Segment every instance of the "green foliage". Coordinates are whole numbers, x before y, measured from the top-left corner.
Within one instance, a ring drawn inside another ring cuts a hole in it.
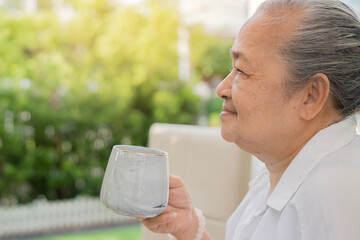
[[[198,78],[200,78],[208,82],[214,88],[220,81],[227,76],[232,66],[231,58],[229,53],[233,43],[233,39],[221,38],[206,34],[201,26],[196,26],[191,29],[191,36],[190,45],[192,54],[191,56],[192,64],[194,68],[194,74]],[[216,96],[214,92],[204,107],[208,120],[208,124],[213,127],[220,127],[220,122],[219,115],[222,108],[223,101]]]
[[[232,65],[231,59],[229,53],[231,48],[233,44],[233,39],[224,38],[224,39],[214,36],[206,34],[201,26],[196,26],[191,29],[191,38],[190,45],[192,53],[192,64],[196,73],[200,76],[205,79],[216,77],[225,78],[223,77],[227,76]]]
[[[104,0],[66,1],[73,3],[77,12],[71,22],[60,22],[54,12],[42,1],[44,9],[35,15],[14,15],[0,11],[0,54],[1,58],[0,73],[0,195],[3,199],[12,197],[23,203],[42,195],[50,199],[70,198],[80,193],[94,195],[99,194],[103,173],[113,144],[125,144],[146,145],[148,129],[153,122],[181,123],[185,124],[194,123],[199,109],[199,99],[192,93],[191,82],[178,80],[177,55],[177,39],[178,13],[168,6],[150,2],[141,9],[112,7]]]

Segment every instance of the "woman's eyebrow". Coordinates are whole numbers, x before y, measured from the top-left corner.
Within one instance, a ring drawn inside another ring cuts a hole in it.
[[[230,54],[234,59],[238,59],[240,58],[246,62],[249,63],[249,62],[244,53],[242,53],[242,52],[231,49],[230,50]]]

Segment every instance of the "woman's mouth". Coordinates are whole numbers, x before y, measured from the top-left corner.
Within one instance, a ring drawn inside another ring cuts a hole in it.
[[[226,107],[224,107],[223,106],[222,111],[220,115],[220,118],[224,118],[228,116],[232,116],[237,115],[237,113],[231,109]]]

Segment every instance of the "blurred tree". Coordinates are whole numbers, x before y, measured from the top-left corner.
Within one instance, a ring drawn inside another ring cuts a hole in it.
[[[201,25],[196,25],[190,29],[191,33],[190,45],[191,51],[191,59],[195,74],[206,80],[210,80],[212,78],[223,78],[228,75],[229,71],[232,66],[232,62],[229,53],[234,41],[232,38],[222,38],[216,35],[211,35],[206,33],[204,29]]]
[[[229,53],[233,43],[233,39],[220,37],[216,35],[212,35],[206,34],[203,27],[200,25],[190,28],[191,33],[190,46],[192,55],[191,56],[194,78],[200,78],[207,82],[212,89],[213,93],[209,100],[206,103],[204,107],[204,111],[207,116],[208,124],[213,127],[219,127],[220,125],[219,115],[222,108],[222,100],[217,97],[214,89],[220,81],[227,76],[232,66],[232,61]]]
[[[94,195],[98,194],[111,146],[115,144],[125,144],[146,145],[148,129],[153,122],[194,123],[199,109],[198,98],[191,92],[192,82],[178,81],[177,54],[177,41],[178,13],[171,7],[152,1],[140,8],[122,7],[114,7],[104,0],[69,1],[74,6],[76,13],[70,22],[60,22],[56,14],[46,4],[37,15],[15,15],[5,12],[0,12],[0,54],[2,61],[0,68],[0,193],[3,203],[10,199],[16,199],[20,202],[26,202],[43,194],[49,199],[70,198],[80,193]]]

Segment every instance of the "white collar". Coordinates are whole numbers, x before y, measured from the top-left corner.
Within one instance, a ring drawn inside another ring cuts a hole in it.
[[[349,117],[342,121],[334,124],[333,124],[317,133],[303,148],[294,159],[285,171],[277,185],[267,201],[268,206],[280,212],[290,200],[310,172],[320,161],[326,155],[344,146],[356,137],[356,119],[353,117]]]

